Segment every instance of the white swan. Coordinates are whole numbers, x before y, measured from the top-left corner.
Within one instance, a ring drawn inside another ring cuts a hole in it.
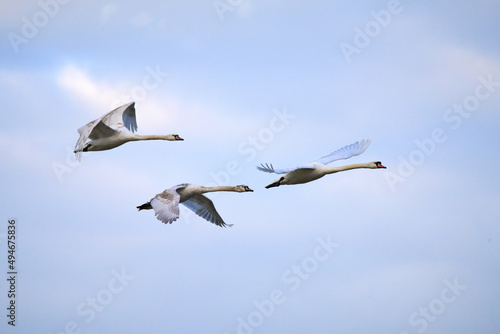
[[[328,155],[321,158],[317,161],[298,167],[285,169],[276,169],[271,165],[267,164],[256,167],[261,171],[271,173],[286,174],[264,188],[276,187],[282,185],[289,185],[306,183],[320,178],[328,174],[359,168],[369,168],[374,169],[387,167],[382,165],[380,161],[376,161],[367,163],[361,163],[337,167],[330,167],[325,165],[337,160],[346,159],[361,154],[367,149],[370,144],[370,140],[361,140],[361,141],[344,147],[333,152]]]
[[[179,203],[183,204],[197,215],[214,224],[221,227],[232,226],[231,224],[227,225],[220,216],[216,210],[213,201],[201,194],[209,192],[225,191],[240,192],[254,192],[247,185],[204,187],[185,183],[170,188],[158,194],[148,202],[136,207],[139,211],[145,209],[153,209],[158,220],[166,224],[170,224],[179,218]]]
[[[115,109],[103,116],[93,121],[78,129],[80,136],[76,144],[74,152],[78,161],[81,159],[81,152],[92,151],[99,151],[112,149],[130,141],[147,140],[156,140],[183,141],[177,134],[163,135],[137,135],[133,133],[137,130],[137,125],[135,113],[135,102],[131,102]]]

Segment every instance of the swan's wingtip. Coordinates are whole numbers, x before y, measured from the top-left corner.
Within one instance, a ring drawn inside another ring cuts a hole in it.
[[[265,163],[265,164],[262,163],[261,165],[256,167],[259,171],[270,173],[276,173],[276,172],[272,164]]]

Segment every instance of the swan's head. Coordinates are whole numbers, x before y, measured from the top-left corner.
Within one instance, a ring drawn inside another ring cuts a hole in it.
[[[165,139],[169,141],[181,141],[185,140],[178,135],[178,134],[170,134],[166,136],[165,135]]]
[[[369,168],[375,168],[373,169],[381,168],[385,169],[386,167],[382,165],[383,164],[379,161],[377,161],[369,163],[371,164],[371,167]]]
[[[254,191],[247,186],[245,185],[238,185],[235,187],[235,191],[238,192],[252,192]]]

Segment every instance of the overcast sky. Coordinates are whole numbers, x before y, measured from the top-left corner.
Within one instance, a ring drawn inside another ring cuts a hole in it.
[[[0,304],[1,333],[303,333],[445,334],[494,333],[500,331],[500,180],[498,176],[500,141],[500,1],[285,1],[275,0],[89,1],[47,0],[18,2],[9,0],[0,3],[0,96],[3,111],[0,132],[1,223],[0,228]],[[71,153],[78,138],[77,129],[119,105],[135,100],[139,134],[180,134],[184,142],[149,141],[128,143],[110,151],[86,153],[78,164]],[[255,193],[208,193],[222,217],[232,228],[218,228],[181,206],[180,219],[170,226],[157,221],[152,211],[137,212],[136,207],[163,190],[180,183],[204,185],[249,185]],[[258,171],[255,165],[268,162],[277,167],[291,167],[309,162],[363,138],[373,141],[364,154],[331,166],[380,160],[387,170],[355,170],[328,176],[307,184],[265,189],[277,176]],[[8,325],[7,227],[9,218],[16,218],[16,327]]]

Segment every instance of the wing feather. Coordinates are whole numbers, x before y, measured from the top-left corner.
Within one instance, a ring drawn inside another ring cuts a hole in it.
[[[222,227],[233,226],[230,224],[226,224],[216,210],[214,205],[212,201],[208,198],[201,194],[197,194],[192,196],[187,200],[181,203],[191,210],[197,215],[214,224],[218,226]]]
[[[90,133],[88,137],[92,140],[96,140],[102,138],[112,137],[118,133],[119,132],[111,128],[102,121],[100,121],[94,127]]]
[[[161,193],[156,195],[151,201],[151,205],[153,209],[158,220],[159,220],[166,224],[170,224],[175,221],[179,218],[179,207],[180,195],[176,192],[174,188],[170,188]]]
[[[81,161],[81,153],[93,129],[98,122],[100,122],[100,118],[95,120],[83,126],[78,129],[80,136],[76,143],[75,148],[74,150],[76,155],[77,161]]]
[[[356,156],[361,154],[367,149],[371,142],[370,140],[362,140],[357,142],[343,147],[321,158],[316,161],[325,165],[338,160],[351,158],[352,156]]]
[[[261,166],[257,166],[257,169],[264,172],[271,173],[281,174],[285,174],[298,169],[314,169],[314,166],[310,164],[305,165],[301,166],[298,166],[294,168],[278,169],[274,168],[272,164],[266,164],[268,163],[264,164],[261,164]]]
[[[134,133],[138,128],[136,119],[135,108],[135,102],[133,102],[124,110],[123,115],[123,120],[125,127],[129,130]]]
[[[115,130],[121,129],[122,130],[128,129],[129,131],[134,132],[137,130],[137,126],[135,110],[135,102],[131,102],[116,108],[107,114],[102,117],[102,122],[111,128]]]
[[[324,164],[328,164],[334,161],[342,159],[347,159],[353,156],[356,156],[362,153],[367,149],[370,144],[371,140],[362,140],[357,142],[350,145],[345,146],[317,160],[317,162]],[[257,166],[257,169],[263,172],[280,174],[284,174],[300,169],[314,169],[315,167],[312,163],[295,167],[296,168],[286,168],[280,169],[276,168],[271,164],[265,163],[267,164],[261,164],[261,166]]]
[[[81,161],[81,153],[86,144],[88,139],[95,140],[100,138],[109,137],[116,135],[117,131],[127,129],[134,133],[137,129],[137,125],[135,113],[135,101],[116,108],[103,116],[96,119],[83,126],[78,129],[80,136],[75,146],[76,160]]]

